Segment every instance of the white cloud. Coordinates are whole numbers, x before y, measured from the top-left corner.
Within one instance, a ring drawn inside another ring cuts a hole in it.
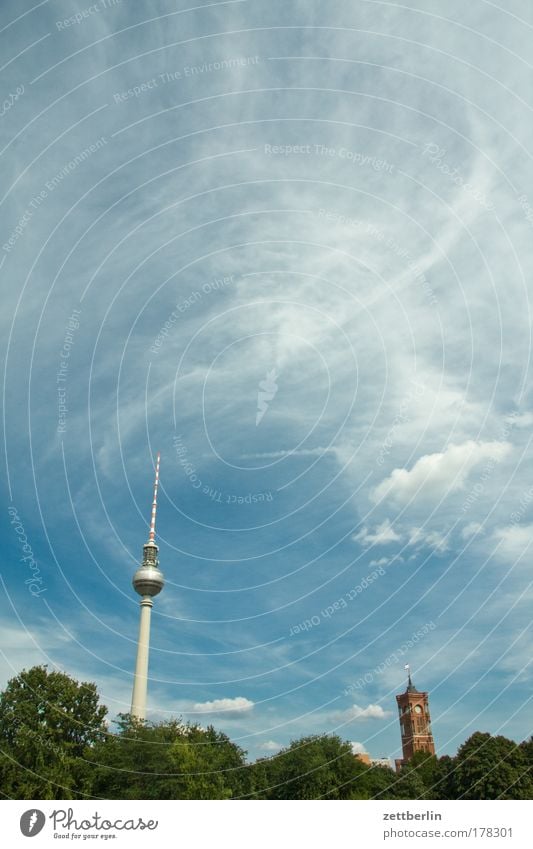
[[[436,551],[443,552],[448,550],[448,544],[445,535],[437,531],[428,531],[423,528],[417,527],[411,528],[409,539],[407,545],[412,546],[416,545],[420,547],[425,546],[432,548]]]
[[[219,713],[223,714],[225,718],[232,718],[241,716],[243,713],[247,713],[253,709],[255,703],[244,697],[236,697],[234,698],[225,698],[194,704],[190,713],[199,713],[203,714],[210,713]]]
[[[368,719],[381,719],[391,715],[391,711],[384,711],[380,705],[374,704],[370,704],[364,708],[356,704],[343,711],[338,711],[331,715],[334,721],[345,722],[360,721]]]
[[[381,557],[383,558],[371,560],[369,565],[372,566],[383,566],[388,565],[391,561],[390,559],[386,557]]]
[[[399,503],[407,503],[416,497],[439,499],[447,494],[463,488],[466,479],[471,470],[484,459],[491,458],[496,461],[503,459],[511,449],[511,444],[504,442],[477,442],[469,440],[460,445],[450,444],[444,451],[422,456],[411,469],[397,468],[372,491],[371,498],[375,503],[387,497]]]
[[[506,560],[513,562],[517,561],[526,551],[533,540],[533,524],[527,525],[513,525],[500,528],[495,531],[494,538],[497,545],[497,549],[496,554]]]
[[[365,527],[357,534],[352,537],[353,540],[368,546],[378,544],[384,545],[389,543],[401,541],[401,537],[392,527],[389,519],[385,519],[381,524],[377,526],[374,532]]]
[[[366,747],[361,742],[351,741],[350,743],[352,750],[352,752],[355,756],[355,754],[366,753]]]
[[[281,744],[280,744],[273,740],[269,740],[261,744],[258,748],[262,751],[271,752],[277,751],[282,748]]]
[[[371,560],[369,564],[370,567],[381,567],[389,565],[393,563],[404,563],[404,558],[400,556],[394,556],[392,557],[384,557],[377,559]]]
[[[483,526],[481,523],[473,521],[464,526],[461,532],[461,537],[466,540],[474,536],[479,533],[483,531]]]

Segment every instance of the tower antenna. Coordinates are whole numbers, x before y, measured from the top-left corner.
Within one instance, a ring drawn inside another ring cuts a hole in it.
[[[159,480],[160,454],[158,451],[156,462],[155,476],[153,498],[150,526],[149,539],[151,543],[155,543],[155,530],[157,506],[157,497]]]

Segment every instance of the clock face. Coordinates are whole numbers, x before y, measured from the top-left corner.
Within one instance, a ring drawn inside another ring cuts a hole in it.
[[[418,714],[422,713],[422,709],[420,705],[415,705],[414,710],[416,714]]]

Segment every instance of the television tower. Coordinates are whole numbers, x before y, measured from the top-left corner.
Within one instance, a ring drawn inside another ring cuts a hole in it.
[[[145,720],[146,708],[150,633],[151,611],[153,605],[152,598],[160,592],[164,585],[164,577],[159,568],[158,553],[158,547],[155,541],[155,527],[159,478],[160,454],[157,453],[154,488],[149,536],[148,540],[143,547],[143,559],[141,565],[133,576],[132,583],[135,590],[141,597],[140,606],[141,610],[136,663],[134,678],[131,709],[131,714],[141,720]]]

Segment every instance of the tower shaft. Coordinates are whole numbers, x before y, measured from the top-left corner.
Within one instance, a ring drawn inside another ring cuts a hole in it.
[[[141,609],[136,663],[131,708],[131,715],[141,720],[145,720],[146,714],[149,650],[151,615],[151,611],[153,604],[150,596],[145,596],[141,599],[140,606]]]

